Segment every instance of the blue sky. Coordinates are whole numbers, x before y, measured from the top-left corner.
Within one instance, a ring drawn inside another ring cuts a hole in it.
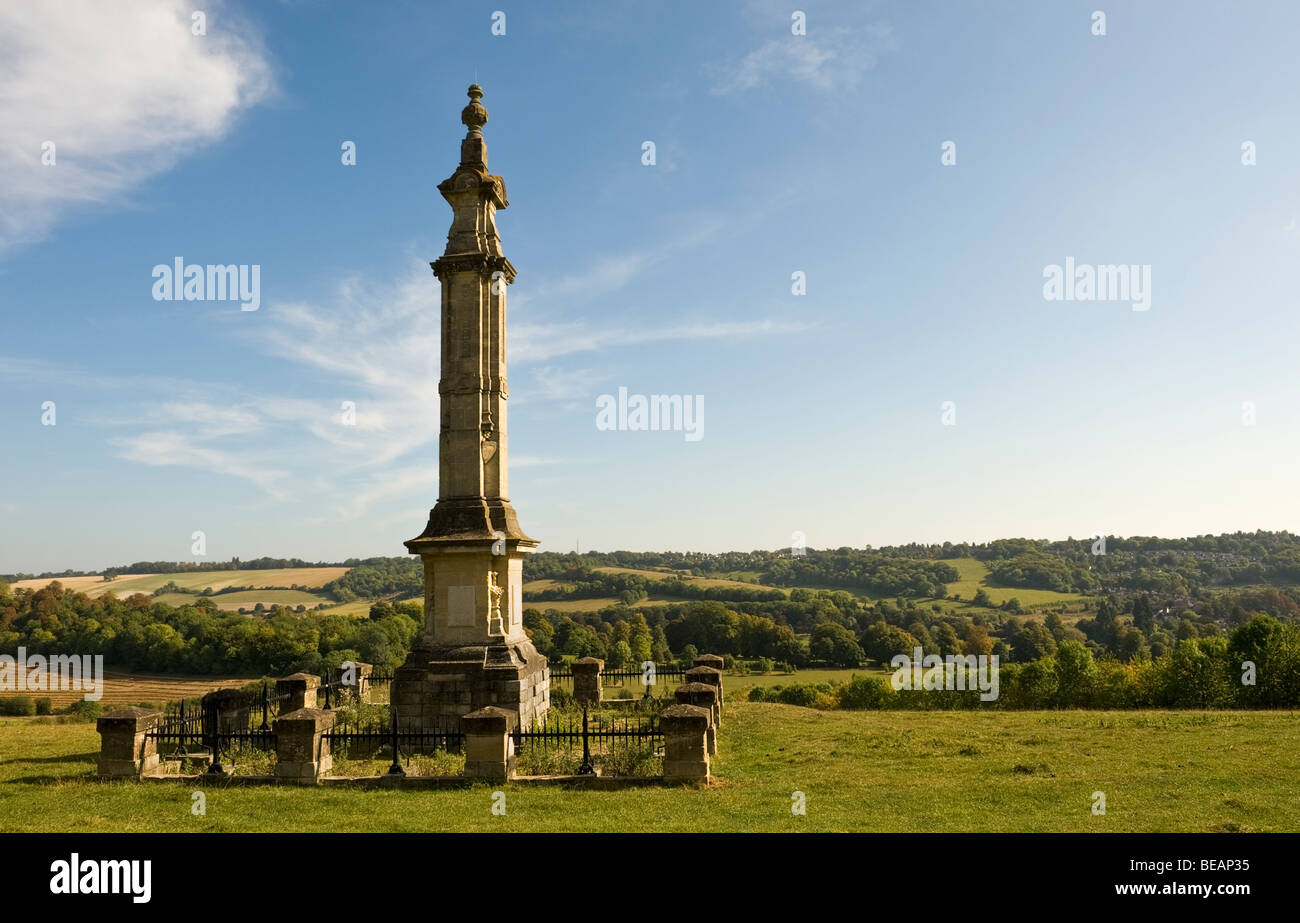
[[[510,291],[511,493],[523,527],[548,549],[774,549],[801,530],[813,547],[1029,536],[1162,535],[1298,527],[1296,354],[1300,194],[1300,7],[1288,3],[1108,5],[1105,36],[1093,35],[1090,3],[546,3],[205,3],[207,35],[191,34],[191,3],[143,1],[123,7],[68,3],[0,10],[0,433],[0,572],[97,567],[143,559],[188,560],[194,530],[205,532],[209,559],[271,555],[325,560],[402,552],[437,497],[438,284],[426,265],[443,251],[451,212],[435,188],[457,165],[467,84],[483,85],[491,170],[504,176],[512,206],[497,217],[505,251],[520,273]],[[153,301],[151,269],[179,255],[187,262],[259,264],[262,307],[245,313],[232,301]],[[633,393],[704,395],[704,437],[596,429],[596,398],[623,386]],[[1042,271],[1071,257],[1078,263],[1150,265],[1150,310],[1115,301],[1045,301]],[[791,10],[806,12],[807,35],[791,35]],[[341,402],[356,402],[357,426],[341,425]],[[355,141],[357,165],[341,164],[340,144]],[[791,294],[792,272],[806,272],[807,295]],[[56,141],[56,165],[40,163],[44,141]],[[42,426],[43,402],[56,402],[56,426]],[[493,11],[506,13],[506,35],[491,35]],[[956,165],[939,162],[947,140],[956,142]],[[955,402],[956,425],[941,423],[943,402]],[[656,164],[642,165],[645,140],[656,143]]]

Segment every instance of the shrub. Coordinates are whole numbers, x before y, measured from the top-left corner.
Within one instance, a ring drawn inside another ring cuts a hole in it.
[[[880,709],[889,707],[896,694],[888,682],[875,677],[854,675],[847,683],[840,684],[835,691],[835,706],[843,709]]]
[[[79,699],[64,709],[64,714],[75,720],[90,721],[96,720],[104,714],[104,707],[98,702]]]
[[[775,701],[784,704],[806,707],[832,707],[834,701],[831,697],[834,687],[829,683],[822,683],[816,684],[808,683],[806,684],[795,684],[785,687],[774,687],[776,694]]]
[[[36,714],[36,702],[29,696],[20,695],[0,697],[0,715],[17,716],[30,716]]]
[[[40,697],[35,700],[35,713],[38,715],[53,715],[52,699],[49,697]]]

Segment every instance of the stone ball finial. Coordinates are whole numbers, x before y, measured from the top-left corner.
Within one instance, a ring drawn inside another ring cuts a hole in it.
[[[468,89],[467,94],[472,101],[463,109],[461,117],[462,121],[468,128],[471,134],[478,133],[482,127],[488,120],[488,113],[486,109],[479,101],[483,94],[482,88],[478,84],[473,84]]]

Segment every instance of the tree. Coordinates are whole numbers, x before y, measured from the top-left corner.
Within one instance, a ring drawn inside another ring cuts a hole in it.
[[[1097,676],[1096,666],[1092,653],[1085,645],[1075,640],[1066,640],[1059,644],[1056,654],[1057,678],[1058,682],[1056,703],[1062,707],[1085,707],[1090,704]]]
[[[1154,627],[1154,612],[1149,597],[1145,595],[1141,595],[1135,598],[1133,606],[1133,625],[1146,635],[1150,636]]]
[[[1031,621],[1026,623],[1008,639],[1016,661],[1025,662],[1032,661],[1051,656],[1056,651],[1056,642],[1049,630],[1041,623]]]
[[[628,642],[620,640],[615,643],[611,648],[609,652],[609,661],[608,666],[612,669],[623,669],[633,665],[633,652]]]
[[[858,667],[864,657],[863,651],[851,631],[839,624],[827,621],[821,623],[814,629],[810,642],[810,654],[816,660],[821,660],[840,667]]]
[[[1128,662],[1145,659],[1149,652],[1145,637],[1141,631],[1133,626],[1126,626],[1119,629],[1117,633],[1115,648],[1115,654],[1121,661]]]
[[[961,653],[962,646],[954,629],[946,622],[939,622],[932,633],[932,639],[941,655],[946,656]]]
[[[653,638],[643,614],[638,611],[633,616],[630,621],[629,643],[633,662],[638,666],[646,661],[653,660]]]
[[[917,641],[900,628],[882,621],[874,623],[867,628],[862,637],[862,644],[868,657],[887,665],[893,657],[899,655],[911,656]]]

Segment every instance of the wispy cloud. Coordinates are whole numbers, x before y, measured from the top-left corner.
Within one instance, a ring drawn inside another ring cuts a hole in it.
[[[882,54],[895,50],[899,43],[890,27],[883,23],[865,23],[861,25],[825,27],[813,21],[805,35],[787,34],[766,40],[736,60],[708,66],[713,82],[711,93],[718,95],[737,93],[786,81],[804,84],[821,91],[833,91],[856,86],[864,73],[874,68]]]
[[[138,0],[108,4],[97,0],[63,0],[57,3],[0,3],[0,227],[0,249],[42,239],[69,210],[85,205],[121,204],[142,181],[171,167],[183,155],[226,134],[238,114],[266,97],[271,89],[271,68],[256,36],[219,2],[203,3],[209,27],[206,35],[191,34],[192,4],[178,0]],[[45,142],[54,143],[54,166],[42,163]]]
[[[655,328],[594,328],[580,322],[564,324],[522,325],[517,333],[512,358],[525,362],[543,361],[579,352],[597,351],[613,347],[669,341],[688,341],[792,333],[810,329],[813,325],[807,322],[761,319],[749,321],[683,323]]]
[[[274,467],[264,460],[252,457],[246,452],[233,452],[202,445],[183,433],[162,431],[142,433],[134,436],[113,438],[112,442],[118,447],[121,458],[153,466],[177,466],[197,469],[250,481],[274,499],[284,499],[288,495],[281,483],[290,476],[288,472]]]

